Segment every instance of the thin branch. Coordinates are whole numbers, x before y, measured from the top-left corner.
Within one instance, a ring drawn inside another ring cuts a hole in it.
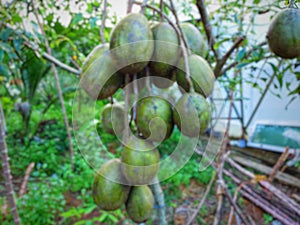
[[[170,2],[170,8],[175,18],[177,27],[175,28],[179,30],[178,31],[179,36],[178,37],[180,41],[180,45],[182,50],[184,61],[186,77],[186,79],[189,85],[189,90],[190,92],[194,92],[194,88],[193,83],[190,76],[190,72],[188,56],[189,54],[188,49],[188,45],[186,41],[182,30],[180,26],[180,22],[177,15],[176,10],[174,6],[173,0],[169,0]]]
[[[271,184],[273,180],[280,168],[286,160],[288,158],[289,152],[289,147],[286,147],[284,152],[283,152],[274,166],[268,178],[268,180]]]
[[[26,190],[26,187],[31,173],[33,168],[34,168],[35,164],[36,163],[31,162],[33,163],[30,163],[26,170],[24,179],[21,185],[21,187],[19,191],[19,198],[23,198],[21,197],[25,194]]]
[[[207,13],[206,7],[204,3],[204,0],[197,0],[196,5],[201,16],[202,21],[204,26],[205,31],[209,44],[210,47],[214,54],[217,61],[220,59],[220,55],[219,55],[218,51],[215,50],[214,46],[216,42],[213,34],[211,25],[209,19],[209,17]]]
[[[51,63],[51,67],[53,72],[56,83],[56,85],[60,102],[65,125],[68,139],[69,144],[70,158],[72,169],[74,169],[74,163],[73,159],[74,155],[73,145],[71,133],[66,111],[64,104],[64,101],[62,92],[58,75],[57,69],[54,63]],[[47,53],[51,56],[52,56],[52,52],[46,35],[43,25],[38,16],[38,13],[37,8],[35,4],[35,0],[32,0],[32,5],[34,13],[35,16],[38,24],[43,35],[47,51]]]
[[[105,39],[104,31],[105,27],[106,14],[107,12],[106,13],[107,9],[107,0],[103,0],[103,5],[102,16],[102,20],[100,30],[100,34],[101,42],[104,43],[106,42]]]
[[[35,52],[37,56],[41,56],[40,55],[48,61],[63,69],[76,75],[80,75],[81,71],[75,69],[60,61],[51,55],[45,52],[41,53],[42,51],[36,44],[32,42],[23,34],[21,34],[22,38],[25,40],[24,45],[31,49]],[[6,27],[14,30],[14,28],[7,24],[4,24]]]
[[[245,129],[247,129],[250,124],[251,123],[253,118],[261,104],[271,85],[273,81],[277,74],[275,73],[274,72],[270,79],[265,88],[263,93],[262,94],[251,115],[248,121],[245,126]],[[280,66],[282,62],[282,60],[280,60],[278,64],[277,68],[280,68]]]
[[[220,72],[234,50],[239,47],[241,43],[245,40],[245,38],[247,37],[243,36],[237,39],[232,46],[220,60],[218,60],[216,65],[214,69],[214,73],[216,78],[220,77],[222,74]]]
[[[144,0],[141,6],[141,8],[140,13],[143,14],[147,4],[148,0]]]
[[[2,168],[4,176],[6,189],[7,195],[8,203],[11,209],[11,211],[13,215],[14,224],[16,225],[20,225],[20,219],[16,205],[16,202],[14,196],[13,185],[11,177],[11,172],[10,168],[8,152],[5,140],[5,132],[3,128],[4,126],[2,118],[4,118],[4,114],[3,114],[1,102],[0,103],[0,146],[2,162]]]
[[[127,14],[131,13],[134,0],[128,0],[127,4],[128,2],[127,7]]]
[[[191,225],[194,220],[201,209],[206,200],[207,197],[212,187],[214,181],[216,177],[216,173],[215,172],[213,176],[210,181],[210,182],[207,187],[205,192],[200,202],[192,216],[191,216],[186,224],[187,225]]]
[[[251,55],[253,51],[254,51],[258,48],[263,46],[267,44],[267,42],[265,41],[263,42],[262,42],[256,46],[248,50],[246,54],[245,53],[245,57],[247,57]],[[227,71],[239,64],[240,62],[235,61],[224,68],[222,70],[220,73],[220,74],[224,74]]]

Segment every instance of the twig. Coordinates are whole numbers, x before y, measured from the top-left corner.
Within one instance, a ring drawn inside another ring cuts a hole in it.
[[[251,55],[253,51],[254,51],[259,47],[261,47],[267,44],[267,42],[265,41],[263,42],[262,42],[256,46],[248,50],[246,54],[245,53],[245,57],[247,57]],[[220,74],[224,74],[227,71],[239,64],[240,62],[235,61],[224,68],[222,70],[220,73]]]
[[[214,73],[216,78],[220,77],[222,74],[220,72],[230,56],[236,48],[240,46],[240,44],[244,41],[246,37],[245,36],[241,36],[243,37],[240,37],[235,41],[231,47],[226,53],[220,60],[217,60],[217,63],[214,69]]]
[[[0,120],[0,146],[2,162],[2,167],[5,181],[8,203],[11,209],[11,211],[13,215],[14,225],[19,225],[20,224],[20,220],[18,212],[16,205],[16,202],[14,196],[14,192],[13,185],[11,177],[11,172],[10,168],[9,159],[7,148],[5,140],[5,133],[3,129],[3,122],[2,118],[5,116],[1,114],[3,113],[1,109],[0,112],[1,113]],[[0,102],[0,108],[2,109],[2,106]]]
[[[124,89],[125,89],[124,93],[125,95],[124,99],[125,104],[124,115],[124,126],[125,126],[124,130],[123,143],[126,143],[127,139],[128,139],[130,130],[129,127],[128,115],[129,111],[130,92],[130,89],[128,85],[130,81],[130,76],[131,75],[127,74],[125,76],[125,85]]]
[[[268,178],[268,180],[271,184],[273,180],[276,175],[276,174],[280,168],[286,160],[289,154],[289,149],[290,148],[286,147],[284,152],[283,152],[274,166]]]
[[[192,223],[201,209],[206,200],[207,197],[212,187],[214,181],[216,177],[216,173],[215,172],[211,179],[209,184],[208,185],[204,194],[202,197],[201,201],[200,202],[192,216],[191,216],[186,224],[187,225],[193,224]]]
[[[104,45],[105,41],[106,43],[105,38],[104,32],[105,26],[106,15],[107,11],[106,13],[107,9],[107,0],[103,0],[103,5],[102,16],[102,20],[101,24],[100,31],[99,30],[100,34],[101,41]]]
[[[186,79],[189,85],[189,90],[190,92],[194,92],[194,88],[193,83],[190,76],[190,71],[188,57],[188,45],[185,39],[182,29],[181,29],[179,20],[177,15],[176,10],[173,3],[173,0],[169,0],[170,2],[171,7],[170,7],[173,14],[175,18],[177,27],[175,28],[179,30],[178,31],[177,33],[179,34],[178,37],[180,41],[180,45],[182,50],[184,61],[186,77]]]
[[[33,168],[34,168],[35,164],[33,161],[32,163],[30,163],[26,170],[25,176],[23,181],[21,185],[21,187],[19,193],[19,198],[23,198],[21,197],[25,194],[26,190],[26,187],[31,173]]]
[[[245,197],[251,201],[253,203],[267,212],[275,218],[280,220],[282,222],[287,225],[296,225],[296,223],[287,215],[281,210],[280,210],[273,205],[268,201],[263,198],[252,190],[249,186],[245,185],[243,185],[241,190],[240,193]],[[239,184],[243,183],[239,179],[230,172],[226,170],[225,169],[224,174],[231,178],[235,183]]]
[[[65,70],[74,74],[78,75],[82,72],[79,70],[77,70],[67,65],[45,52],[41,53],[40,52],[42,51],[36,44],[32,42],[23,34],[21,34],[22,38],[25,40],[24,45],[33,50],[37,55],[38,56],[40,55],[47,60],[52,63]],[[9,25],[4,23],[4,26],[13,30],[16,30],[11,26]],[[20,35],[17,31],[17,35]]]
[[[155,198],[155,199],[157,206],[158,215],[159,223],[161,225],[167,225],[165,210],[165,204],[164,195],[157,177],[154,179],[154,183],[151,185],[150,186],[151,189]]]
[[[141,8],[140,13],[143,14],[147,4],[148,0],[144,0],[141,6]]]
[[[270,79],[265,88],[257,104],[256,104],[255,108],[252,113],[245,126],[245,129],[247,129],[250,124],[251,123],[253,118],[261,104],[272,83],[277,74],[275,73],[274,72]],[[277,67],[280,68],[280,66],[282,62],[282,60],[280,60]]]
[[[230,203],[233,207],[236,212],[241,219],[244,224],[246,225],[250,225],[249,223],[245,217],[236,203],[235,199],[234,201],[227,187],[224,187],[225,191],[225,193],[230,202]]]
[[[134,1],[132,0],[128,0],[127,4],[128,2],[127,7],[127,14],[131,13],[133,4]]]
[[[219,55],[218,51],[215,50],[214,46],[216,42],[214,36],[212,32],[212,29],[207,12],[204,2],[204,0],[197,0],[196,3],[196,5],[201,16],[202,21],[204,26],[205,31],[209,44],[209,45],[215,56],[217,61],[220,59],[220,55]]]
[[[57,69],[54,63],[51,63],[51,67],[53,72],[56,83],[56,85],[60,102],[65,125],[68,139],[69,145],[70,157],[70,161],[72,169],[73,171],[74,167],[74,164],[73,159],[74,155],[72,139],[71,133],[66,111],[64,104],[64,101],[62,92],[58,75]],[[38,16],[38,14],[37,9],[35,4],[35,0],[32,0],[32,5],[34,13],[35,16],[38,24],[43,35],[47,51],[47,53],[51,56],[52,56],[52,52],[43,26]]]

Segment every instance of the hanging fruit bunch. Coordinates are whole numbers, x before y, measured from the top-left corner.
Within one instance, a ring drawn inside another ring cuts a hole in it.
[[[271,51],[275,53],[278,56],[282,58],[292,59],[295,58],[300,57],[300,9],[294,8],[295,7],[292,3],[289,8],[283,10],[276,15],[272,21],[269,27],[267,34],[267,40]]]
[[[154,205],[154,197],[148,185],[152,184],[159,171],[160,155],[154,143],[161,143],[170,137],[176,124],[182,134],[189,137],[197,137],[205,132],[209,124],[210,118],[210,108],[206,98],[212,94],[215,78],[210,66],[203,57],[206,55],[207,47],[201,34],[195,26],[189,23],[183,23],[176,26],[164,21],[150,23],[142,13],[130,13],[116,25],[111,34],[109,43],[98,46],[91,52],[83,66],[81,76],[82,80],[81,86],[90,97],[96,100],[101,100],[112,96],[120,88],[125,88],[132,81],[138,78],[153,77],[150,84],[134,86],[135,91],[139,92],[146,88],[150,92],[152,83],[159,88],[168,88],[176,81],[183,94],[175,105],[159,96],[149,95],[136,101],[131,112],[128,112],[128,99],[125,95],[125,104],[120,104],[116,102],[111,102],[104,107],[101,116],[102,125],[106,133],[113,134],[122,139],[123,147],[120,159],[114,159],[103,164],[96,174],[93,186],[93,195],[95,203],[103,210],[115,210],[125,204],[128,215],[133,221],[139,223],[144,222],[151,216]],[[129,134],[130,128],[129,116],[135,125],[134,134]]]

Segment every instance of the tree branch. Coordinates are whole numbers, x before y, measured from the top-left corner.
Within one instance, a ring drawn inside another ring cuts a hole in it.
[[[57,66],[63,69],[76,75],[80,75],[81,71],[75,69],[60,61],[51,55],[45,52],[42,52],[42,51],[36,44],[32,42],[23,34],[21,34],[22,38],[25,40],[24,45],[33,50],[36,54],[36,55],[41,56],[45,59],[51,63],[53,63]],[[14,30],[14,28],[7,24],[4,24],[6,27],[11,29]]]
[[[220,57],[219,52],[215,50],[214,46],[216,42],[214,36],[212,32],[212,28],[209,19],[209,17],[207,13],[206,7],[204,3],[204,0],[197,0],[196,3],[196,5],[201,16],[202,21],[204,26],[205,31],[208,41],[209,45],[215,56],[217,61],[219,61]]]
[[[8,204],[10,205],[11,211],[13,215],[14,224],[16,225],[20,225],[20,220],[18,212],[16,205],[16,202],[14,197],[14,193],[13,184],[11,178],[11,172],[10,168],[9,159],[7,148],[5,140],[4,123],[4,114],[3,114],[1,102],[0,103],[0,146],[2,162],[3,173],[4,175],[6,190],[7,194]]]
[[[206,200],[207,197],[212,187],[214,181],[216,177],[216,173],[215,172],[213,176],[210,181],[210,182],[207,187],[205,192],[200,202],[192,216],[191,216],[186,224],[187,225],[191,225],[194,220],[201,209]]]
[[[222,74],[220,73],[223,67],[227,61],[230,56],[237,47],[244,41],[246,37],[244,36],[242,36],[237,39],[232,46],[220,60],[218,60],[216,65],[214,69],[214,73],[216,78],[220,77]]]
[[[102,16],[102,20],[100,30],[100,36],[102,44],[106,43],[105,42],[104,30],[105,26],[106,15],[107,7],[107,0],[103,0],[103,5]]]
[[[51,67],[53,72],[56,83],[56,85],[60,102],[62,110],[63,118],[64,118],[64,122],[66,129],[69,145],[70,157],[70,161],[72,169],[73,171],[74,167],[74,163],[73,159],[74,155],[73,145],[71,133],[67,115],[66,110],[64,105],[64,101],[62,92],[58,75],[57,69],[54,63],[51,63]],[[35,0],[32,0],[32,5],[35,17],[40,28],[42,35],[43,35],[47,51],[47,53],[51,56],[52,56],[52,52],[42,23],[39,18],[38,15],[37,9],[35,4]]]

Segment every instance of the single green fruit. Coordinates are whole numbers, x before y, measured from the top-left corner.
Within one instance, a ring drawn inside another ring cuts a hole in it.
[[[138,130],[142,133],[143,137],[153,141],[161,142],[170,137],[174,127],[173,120],[173,113],[171,104],[167,101],[160,97],[156,96],[149,96],[142,99],[137,102],[136,111],[136,122]]]
[[[174,113],[174,122],[178,127],[182,134],[191,137],[197,137],[205,132],[208,126],[211,117],[210,108],[207,102],[203,96],[197,93],[185,93],[178,101],[175,106]]]
[[[118,103],[114,103],[112,104],[108,103],[103,109],[101,115],[101,120],[103,128],[107,133],[121,137],[122,135],[122,131],[124,130],[125,122],[124,120],[125,112],[124,106]]]
[[[202,57],[195,54],[191,54],[193,55],[188,56],[188,61],[190,72],[190,76],[192,80],[194,87],[195,91],[207,97],[212,93],[214,86],[215,77],[213,72],[210,66],[205,59],[202,58]],[[177,75],[176,77],[178,85],[184,89],[185,91],[189,92],[190,87],[188,81],[187,83],[186,76],[185,69],[184,58],[182,57],[179,62],[177,71]]]
[[[134,137],[130,137],[126,142],[121,155],[122,166],[121,166],[124,176],[130,185],[142,185],[149,184],[153,180],[157,173],[159,168],[159,160],[160,158],[158,150],[154,146],[154,145],[147,141],[139,138]]]
[[[123,81],[124,77],[117,73],[116,73],[111,57],[108,44],[102,44],[104,45],[99,45],[93,49],[93,50],[88,56],[82,67],[81,79],[80,86],[85,90],[88,95],[94,99],[98,99],[99,100],[107,98],[111,96],[120,88]]]
[[[126,203],[126,210],[129,216],[134,222],[139,223],[145,222],[149,219],[152,214],[153,209],[154,205],[154,198],[152,193],[149,187],[145,185],[143,186],[139,186],[133,187],[128,199]]]
[[[272,21],[269,27],[267,34],[267,38],[270,49],[273,52],[278,56],[282,58],[286,58],[290,59],[295,58],[300,56],[300,10],[293,8],[288,8],[278,13]]]
[[[201,33],[200,32],[193,24],[189,23],[182,23],[180,26],[184,35],[184,37],[191,52],[200,56],[205,57],[207,53],[207,46],[205,41]]]
[[[147,18],[143,15],[139,13],[130,13],[119,22],[116,26],[112,32],[110,40],[110,47],[114,61],[115,61],[116,65],[123,67],[120,71],[125,74],[127,73],[132,74],[137,73],[143,69],[148,63],[151,58],[154,48],[152,32],[148,23]]]
[[[178,38],[175,30],[170,24],[165,22],[162,22],[157,24],[152,27],[154,43],[154,50],[153,55],[151,61],[149,65],[151,74],[157,76],[166,77],[170,77],[170,74],[179,59],[180,53],[180,48]]]
[[[127,200],[130,189],[129,187],[113,181],[119,180],[120,182],[124,181],[121,171],[121,163],[119,159],[113,159],[103,164],[96,174],[95,177],[92,190],[94,202],[97,204],[100,209],[105,210],[115,210],[121,207]]]

